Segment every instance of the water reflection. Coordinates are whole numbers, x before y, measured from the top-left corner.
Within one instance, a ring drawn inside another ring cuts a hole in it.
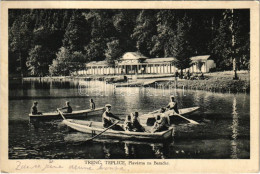
[[[135,147],[133,144],[129,143],[125,142],[127,143],[124,143],[124,147],[125,153],[126,158],[131,158],[135,157],[136,154]]]
[[[159,145],[157,144],[151,144],[152,150],[153,150],[156,157],[161,159],[165,159],[166,157],[164,153],[164,147],[165,149],[164,144]]]
[[[231,157],[232,159],[236,159],[238,158],[237,155],[237,144],[238,128],[238,120],[237,105],[237,101],[235,96],[233,100],[232,115],[232,124],[231,129],[232,127],[232,132],[231,149]]]
[[[84,109],[89,106],[89,100],[90,96],[81,96],[78,92],[79,83],[86,84],[85,90],[96,91],[100,89],[102,96],[97,92],[90,94],[98,107],[104,106],[107,102],[113,105],[112,112],[122,118],[130,112],[137,111],[141,114],[150,112],[168,104],[170,95],[175,91],[171,89],[139,88],[113,88],[113,85],[109,85],[104,82],[86,81],[47,81],[43,80],[39,82],[28,81],[11,84],[9,86],[9,116],[9,159],[19,158],[16,154],[18,148],[24,148],[20,151],[26,151],[35,150],[39,153],[24,158],[47,158],[51,155],[56,154],[55,158],[63,159],[66,158],[72,159],[79,158],[94,158],[98,159],[103,158],[138,158],[142,159],[155,158],[244,158],[250,158],[250,112],[250,96],[246,94],[224,94],[199,91],[187,90],[184,95],[182,91],[178,89],[176,98],[180,108],[191,107],[197,105],[201,107],[198,112],[188,115],[187,118],[197,120],[208,119],[198,126],[186,125],[186,123],[180,124],[176,129],[174,137],[174,145],[169,146],[167,143],[153,143],[149,142],[141,143],[110,140],[106,142],[98,140],[89,144],[79,145],[80,142],[84,142],[90,136],[79,133],[68,132],[65,126],[59,128],[59,124],[61,120],[46,122],[39,122],[31,127],[27,126],[29,121],[28,116],[33,101],[37,100],[39,104],[39,111],[46,112],[55,111],[57,107],[63,106],[65,101],[69,100],[72,104],[74,110],[79,110]],[[101,121],[100,115],[87,118],[96,121]],[[68,139],[74,139],[73,143],[68,143]]]
[[[106,159],[110,159],[111,157],[111,153],[110,152],[111,148],[109,144],[104,143],[103,146],[104,158]]]

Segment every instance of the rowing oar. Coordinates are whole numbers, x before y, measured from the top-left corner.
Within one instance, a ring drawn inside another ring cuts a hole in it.
[[[65,121],[66,119],[63,114],[60,110],[60,109],[57,108],[57,110],[60,114]]]
[[[87,142],[92,140],[105,132],[120,122],[120,120],[117,121],[113,124],[107,128],[103,131],[91,138],[85,141]]]
[[[179,114],[175,113],[173,114],[176,115],[188,121],[193,124],[199,124],[199,123],[193,120],[187,118]]]

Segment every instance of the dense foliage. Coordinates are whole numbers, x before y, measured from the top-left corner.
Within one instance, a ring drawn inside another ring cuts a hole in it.
[[[13,9],[9,11],[9,70],[11,74],[18,74],[24,76],[31,75],[35,76],[56,75],[68,75],[72,72],[77,70],[84,69],[84,64],[90,61],[100,61],[105,60],[112,65],[115,60],[121,57],[123,53],[131,51],[138,51],[148,57],[174,57],[178,60],[175,63],[178,68],[183,69],[189,67],[190,61],[188,57],[208,54],[212,56],[216,63],[218,70],[249,69],[250,51],[250,37],[249,10],[137,10],[84,10],[80,9],[74,10],[40,9],[30,10]]]

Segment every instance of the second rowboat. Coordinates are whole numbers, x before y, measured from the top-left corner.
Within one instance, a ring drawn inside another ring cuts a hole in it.
[[[63,113],[63,115],[67,118],[73,118],[78,117],[83,118],[89,115],[100,114],[101,114],[103,110],[104,112],[104,108],[97,108],[93,110],[91,109],[82,110],[74,111],[71,113]],[[29,114],[30,119],[62,119],[62,118],[59,113],[60,112],[48,112],[50,113],[45,113],[33,115],[34,114]]]

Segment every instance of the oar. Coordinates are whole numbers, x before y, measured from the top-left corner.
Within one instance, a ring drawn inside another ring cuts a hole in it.
[[[120,120],[117,121],[113,124],[107,128],[103,131],[91,138],[85,141],[87,142],[92,140],[105,132],[120,122]]]
[[[188,121],[193,124],[199,124],[199,123],[193,120],[187,118],[179,114],[175,113],[173,114],[176,115]]]
[[[65,121],[66,119],[63,114],[60,110],[60,109],[57,108],[57,110],[60,114]]]

